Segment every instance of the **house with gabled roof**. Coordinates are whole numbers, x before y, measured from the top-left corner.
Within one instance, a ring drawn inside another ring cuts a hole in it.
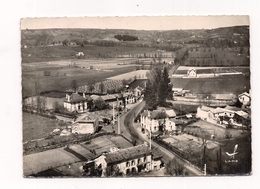
[[[142,87],[138,86],[134,89],[134,96],[138,97],[137,98],[141,97],[141,96],[143,93],[144,89]]]
[[[249,105],[251,101],[251,97],[249,93],[245,92],[239,95],[238,96],[238,100],[244,105]]]
[[[194,68],[189,68],[187,72],[187,77],[191,77],[192,78],[197,77],[196,69]]]
[[[200,106],[197,108],[197,112],[196,117],[200,118],[204,120],[207,120],[209,112],[210,111],[214,109],[214,108],[206,106]]]
[[[168,115],[166,110],[152,110],[154,111],[145,110],[140,116],[140,121],[142,128],[149,131],[149,132],[151,131],[152,133],[160,131],[165,131],[165,130],[169,131],[173,131],[176,130],[176,127],[174,122],[170,118],[176,117],[173,115],[175,114],[176,116],[175,112],[173,113],[172,111],[168,110],[168,113],[171,115]]]
[[[197,117],[201,117],[200,118],[212,123],[217,124],[220,126],[225,127],[225,128],[229,125],[237,128],[242,127],[243,124],[248,125],[250,124],[250,117],[248,113],[243,111],[241,110],[243,109],[233,106],[227,106],[224,108],[216,107],[218,108],[214,108],[202,106],[197,108]]]
[[[63,104],[64,104],[64,108],[65,108],[70,112],[86,112],[88,108],[88,102],[90,102],[92,100],[89,95],[88,97],[84,92],[82,96],[76,92],[77,93],[72,93],[71,95],[67,94]]]
[[[123,174],[127,175],[131,173],[136,173],[144,171],[150,171],[156,169],[160,167],[162,155],[156,151],[151,150],[146,143],[144,144],[127,148],[114,150],[110,152],[102,154],[94,160],[96,165],[99,169],[102,169],[102,176],[106,176],[106,168],[109,166],[116,166],[119,168],[119,172],[123,173]]]
[[[83,116],[78,118],[72,126],[72,133],[77,134],[92,134],[97,130],[99,126],[99,122],[104,121],[102,120],[101,120],[99,116],[94,114],[95,113],[87,113],[87,114]]]

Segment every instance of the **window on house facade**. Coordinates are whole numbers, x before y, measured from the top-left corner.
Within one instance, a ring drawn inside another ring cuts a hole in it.
[[[130,163],[128,162],[126,162],[126,167],[129,167],[130,165]]]
[[[156,130],[156,126],[155,125],[154,130]]]
[[[138,164],[142,163],[141,162],[141,159],[138,159]]]
[[[135,161],[133,160],[132,159],[131,165],[134,166],[135,165]]]
[[[146,162],[146,155],[144,158],[144,162]]]

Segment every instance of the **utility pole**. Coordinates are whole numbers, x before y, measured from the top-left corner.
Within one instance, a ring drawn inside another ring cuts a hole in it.
[[[118,125],[118,134],[120,134],[120,125],[119,121],[120,123],[119,112],[118,114],[118,121],[117,119]]]
[[[222,156],[221,158],[222,149],[220,145],[219,159],[219,163],[220,175],[222,172]]]
[[[150,128],[150,151],[151,149],[151,126]]]
[[[114,111],[114,102],[113,104],[113,126],[115,124],[115,120]]]

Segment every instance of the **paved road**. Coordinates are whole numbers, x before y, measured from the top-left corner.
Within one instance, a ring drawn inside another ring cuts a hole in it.
[[[145,104],[145,102],[141,101],[140,101],[134,104],[129,104],[128,103],[127,108],[131,109],[128,112],[120,116],[119,121],[120,127],[120,131],[123,136],[129,140],[132,141],[132,135],[136,133],[131,133],[131,130],[127,126],[132,123],[134,122],[134,117],[136,117],[142,108]],[[118,131],[118,125],[117,123],[114,127],[116,132]]]
[[[203,173],[189,164],[184,161],[183,160],[183,159],[177,156],[172,152],[164,148],[155,142],[153,141],[151,141],[151,145],[154,147],[157,147],[162,151],[163,155],[163,161],[166,162],[167,162],[173,158],[177,158],[183,162],[185,167],[186,171],[188,171],[190,176],[203,175]],[[148,138],[147,133],[143,134],[141,131],[141,127],[140,124],[134,124],[133,128],[139,133],[140,138],[144,141],[145,141],[149,144],[150,143],[150,139]]]
[[[141,132],[141,130],[140,123],[138,128],[138,124],[134,124],[134,117],[136,117],[142,109],[144,107],[145,103],[144,101],[141,102],[139,102],[133,106],[131,110],[124,115],[120,117],[120,121],[121,131],[123,131],[123,135],[130,140],[132,140],[131,134],[132,135],[134,135],[137,139],[137,143],[143,143],[145,140],[149,145],[150,141],[146,135]],[[173,158],[177,158],[184,162],[185,168],[187,172],[188,172],[190,176],[199,175],[203,175],[203,173],[195,168],[191,165],[185,162],[170,151],[162,147],[153,141],[151,141],[151,143],[153,147],[157,147],[162,151],[163,155],[163,162],[167,162]]]

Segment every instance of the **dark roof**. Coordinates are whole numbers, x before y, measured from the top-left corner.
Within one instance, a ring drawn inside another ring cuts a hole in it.
[[[70,95],[70,102],[73,102],[71,103],[76,102],[86,101],[86,99],[82,97],[82,96],[77,93],[74,93]],[[68,99],[64,100],[68,102]]]
[[[151,155],[151,151],[148,146],[144,145],[138,145],[140,146],[136,146],[124,149],[121,149],[117,151],[113,152],[111,152],[105,155],[106,156],[106,160],[107,164],[115,164],[131,160],[145,156]]]
[[[85,122],[86,123],[95,121],[100,118],[98,117],[100,116],[93,114],[95,113],[89,113],[86,115],[78,118],[77,122],[84,123]]]
[[[239,95],[238,96],[238,97],[242,96],[246,96],[250,98],[250,94],[246,92],[243,93]]]
[[[155,110],[151,111],[151,112],[147,110],[146,110],[140,115],[144,116],[148,116],[148,112],[150,112],[150,116],[151,119],[163,119],[169,117],[169,116],[165,111],[159,110]]]

